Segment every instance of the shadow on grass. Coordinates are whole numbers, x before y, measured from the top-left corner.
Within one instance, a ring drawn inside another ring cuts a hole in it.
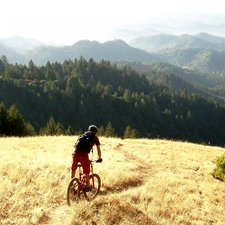
[[[138,177],[132,177],[134,178],[130,178],[119,181],[115,183],[111,183],[111,185],[102,185],[99,195],[108,195],[110,193],[116,193],[127,190],[130,188],[138,187],[142,185],[143,184],[143,180],[136,178]]]

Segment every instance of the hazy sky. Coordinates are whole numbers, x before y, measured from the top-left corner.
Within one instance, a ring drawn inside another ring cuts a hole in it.
[[[201,13],[225,13],[225,0],[219,0],[210,1],[200,0],[190,0],[185,2],[180,0],[123,0],[115,0],[111,1],[105,0],[48,0],[5,0],[0,4],[1,8],[0,16],[1,24],[1,29],[0,38],[14,35],[18,35],[23,37],[32,38],[43,41],[47,43],[68,44],[72,44],[81,39],[85,39],[101,41],[105,41],[107,32],[119,27],[124,27],[131,24],[146,23],[154,23],[156,18],[161,19],[168,15],[173,15],[179,12],[181,14],[194,12]]]

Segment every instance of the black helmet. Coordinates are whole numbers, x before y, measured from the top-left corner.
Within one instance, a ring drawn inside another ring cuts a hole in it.
[[[93,125],[91,125],[88,127],[88,131],[93,131],[91,132],[97,133],[98,129],[97,126]]]

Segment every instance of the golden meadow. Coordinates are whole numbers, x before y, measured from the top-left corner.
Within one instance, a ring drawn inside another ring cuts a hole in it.
[[[162,140],[140,139],[121,139],[100,137],[103,162],[99,164],[94,164],[94,172],[100,175],[102,182],[100,194],[92,201],[81,200],[76,206],[68,207],[66,203],[66,192],[70,177],[71,155],[73,145],[78,137],[60,136],[51,137],[0,138],[1,144],[0,156],[1,160],[0,169],[1,176],[0,193],[0,224],[17,224],[26,225],[39,224],[108,225],[118,224],[123,225],[133,224],[150,225],[156,224],[167,225],[183,224],[187,225],[224,224],[225,214],[225,183],[211,177],[211,173],[215,166],[216,157],[220,157],[225,152],[224,148],[181,142]],[[94,159],[98,158],[95,148],[94,150]]]

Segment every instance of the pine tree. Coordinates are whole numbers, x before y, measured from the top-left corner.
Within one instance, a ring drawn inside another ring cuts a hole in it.
[[[0,60],[0,75],[2,75],[4,73],[5,69],[5,67],[1,59]]]
[[[70,136],[74,135],[75,133],[72,127],[73,126],[69,126],[67,130],[66,134]]]
[[[56,135],[64,135],[65,134],[65,130],[63,126],[59,121],[56,125]]]
[[[131,126],[127,126],[124,133],[124,138],[126,139],[127,138],[131,138],[132,129]]]
[[[132,129],[130,125],[126,127],[124,134],[124,138],[138,138],[139,137],[138,133],[136,129]]]
[[[115,130],[112,125],[111,122],[109,122],[106,128],[105,132],[105,136],[108,137],[114,137],[115,135]]]
[[[104,136],[105,132],[105,130],[103,126],[102,126],[98,128],[98,136]]]
[[[37,135],[37,134],[34,128],[29,121],[27,124],[26,122],[26,129],[27,133],[29,136],[33,136]]]
[[[0,104],[0,136],[2,135],[6,135],[6,136],[10,134],[9,123],[9,119],[7,110],[4,103],[2,101]]]
[[[52,136],[57,134],[57,125],[53,117],[51,116],[48,122],[47,123],[46,127],[43,129],[41,133],[43,134]]]
[[[10,118],[10,131],[12,136],[23,136],[28,135],[27,133],[26,124],[23,117],[19,112],[19,111],[14,103],[9,109],[8,112],[8,114]]]

